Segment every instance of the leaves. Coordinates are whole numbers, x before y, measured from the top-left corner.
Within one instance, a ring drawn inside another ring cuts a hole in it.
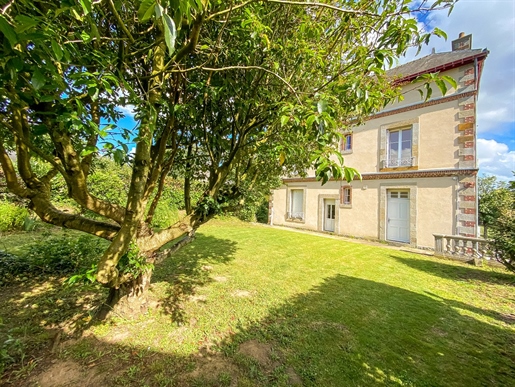
[[[444,38],[446,40],[448,39],[447,34],[445,32],[438,28],[434,28],[433,33],[435,35]]]
[[[54,40],[51,41],[51,46],[57,60],[60,61],[63,57],[63,51],[60,45]]]
[[[154,12],[154,9],[156,5],[156,1],[154,0],[143,0],[140,5],[139,9],[138,10],[138,18],[141,23],[148,21],[152,16]]]
[[[16,33],[20,34],[25,32],[38,25],[39,21],[39,19],[38,18],[30,17],[23,15],[17,15],[15,19],[17,23],[16,27],[15,29]]]
[[[92,1],[90,0],[79,0],[80,3],[83,9],[84,13],[84,15],[88,15],[92,10]]]
[[[175,24],[172,18],[168,14],[164,13],[162,16],[164,27],[164,36],[167,47],[170,55],[172,55],[175,49],[175,43],[177,35]]]
[[[32,84],[35,90],[39,90],[40,89],[44,86],[46,82],[46,78],[42,72],[38,69],[36,69],[33,74],[31,81]]]
[[[4,17],[3,15],[0,15],[0,30],[3,34],[8,40],[12,48],[16,45],[17,41],[17,36],[15,31],[13,28]]]

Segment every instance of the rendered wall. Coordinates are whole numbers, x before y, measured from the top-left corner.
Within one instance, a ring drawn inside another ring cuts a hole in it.
[[[410,209],[412,240],[411,244],[415,246],[432,248],[434,243],[433,234],[453,234],[456,226],[456,189],[458,182],[451,177],[439,177],[435,178],[372,180],[356,181],[352,182],[352,203],[351,207],[340,206],[337,199],[337,226],[334,232],[342,235],[382,240],[386,240],[386,192],[390,189],[406,189],[410,191],[410,197],[413,202]],[[286,184],[273,193],[273,224],[319,231],[323,231],[323,198],[335,198],[338,194],[340,186],[346,183],[330,182],[323,187],[317,182]],[[305,188],[305,218],[304,222],[288,220],[286,215],[288,210],[288,193],[291,188],[296,189],[300,187]]]

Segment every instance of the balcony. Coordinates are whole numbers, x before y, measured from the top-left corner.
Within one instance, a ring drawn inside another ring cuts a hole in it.
[[[410,167],[414,166],[415,157],[413,156],[408,156],[410,157],[399,158],[395,158],[387,159],[382,161],[382,168],[393,168],[406,167]]]

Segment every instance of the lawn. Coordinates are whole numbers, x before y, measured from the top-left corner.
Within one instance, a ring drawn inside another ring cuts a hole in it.
[[[480,268],[391,249],[237,222],[216,220],[200,229],[196,241],[185,247],[174,257],[156,268],[151,291],[154,304],[136,320],[126,320],[118,316],[102,324],[91,319],[94,308],[106,292],[95,286],[79,288],[63,287],[61,278],[19,279],[16,283],[1,289],[0,302],[3,324],[0,328],[0,343],[4,343],[2,355],[16,358],[16,364],[7,366],[3,383],[14,385],[145,386],[365,386],[380,385],[403,386],[512,386],[515,379],[515,276],[500,269]],[[19,234],[1,238],[11,238],[24,239]]]

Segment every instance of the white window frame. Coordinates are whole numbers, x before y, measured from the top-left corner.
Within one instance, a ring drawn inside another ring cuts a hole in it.
[[[348,185],[349,186],[342,186],[340,189],[340,207],[351,208],[352,206],[352,186]]]
[[[413,166],[414,155],[413,154],[413,126],[395,129],[391,129],[387,131],[387,148],[386,167],[391,168],[405,167],[409,167]],[[409,147],[410,155],[402,158],[402,150],[403,140],[403,133],[407,134],[408,130],[410,133],[410,143]],[[391,136],[394,132],[399,134],[397,148],[397,155],[396,159],[393,159],[390,153],[391,151]]]
[[[291,187],[288,191],[288,199],[287,214],[286,219],[292,221],[298,221],[305,222],[305,208],[306,192],[305,188],[299,187]],[[296,192],[302,194],[302,199],[300,205],[294,200],[294,196]]]

